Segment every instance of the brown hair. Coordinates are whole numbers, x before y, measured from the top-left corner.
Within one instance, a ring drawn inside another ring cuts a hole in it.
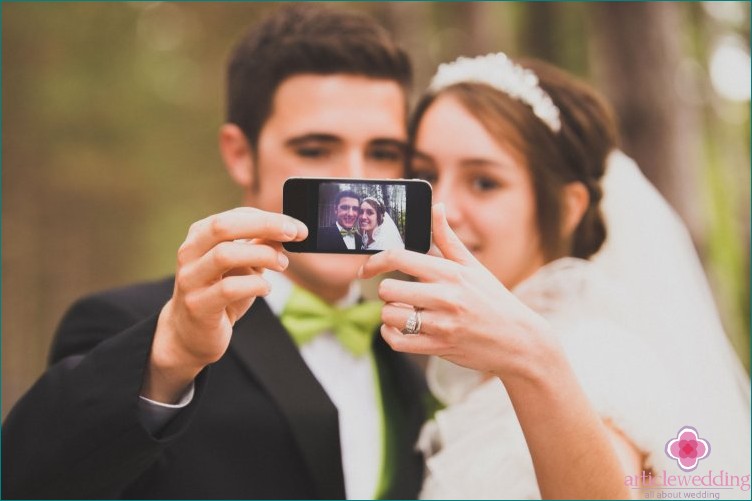
[[[540,61],[529,60],[518,63],[538,74],[540,86],[551,98],[560,111],[561,127],[560,132],[554,132],[534,114],[529,106],[484,83],[459,83],[423,97],[412,115],[409,128],[410,141],[413,145],[421,118],[439,94],[451,94],[499,141],[523,155],[532,176],[536,202],[536,219],[544,254],[548,260],[567,255],[586,259],[599,250],[606,237],[606,228],[600,208],[602,193],[600,181],[604,173],[607,155],[618,145],[618,135],[613,113],[605,100],[590,87],[562,70]],[[588,190],[589,204],[570,238],[562,234],[563,204],[563,186],[574,181],[580,181]]]
[[[377,224],[380,225],[382,224],[384,219],[384,215],[386,211],[384,204],[377,199],[373,197],[367,197],[362,200],[361,204],[365,202],[372,206],[376,212],[377,216]]]
[[[271,113],[274,94],[284,80],[297,74],[349,74],[396,81],[405,91],[405,100],[411,84],[412,72],[408,56],[392,39],[388,32],[371,18],[358,13],[331,9],[315,5],[292,4],[281,7],[259,25],[253,27],[237,42],[228,65],[227,86],[227,121],[240,127],[250,144],[255,149],[261,129]]]

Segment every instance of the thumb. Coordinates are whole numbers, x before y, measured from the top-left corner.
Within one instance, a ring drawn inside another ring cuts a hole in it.
[[[432,230],[433,242],[444,257],[450,260],[466,265],[476,265],[480,263],[477,260],[461,241],[450,227],[446,218],[445,207],[443,203],[438,203],[432,206]]]

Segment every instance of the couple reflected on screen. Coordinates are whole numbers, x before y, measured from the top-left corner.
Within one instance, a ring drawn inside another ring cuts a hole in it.
[[[403,249],[405,246],[399,230],[383,202],[374,196],[363,197],[354,191],[350,190],[344,190],[339,192],[334,200],[334,209],[335,221],[334,225],[319,226],[317,241],[318,249],[322,251]]]

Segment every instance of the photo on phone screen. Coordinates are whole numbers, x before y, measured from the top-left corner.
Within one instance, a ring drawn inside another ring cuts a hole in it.
[[[358,253],[369,254],[384,250],[406,248],[426,253],[430,244],[430,219],[431,189],[427,182],[416,180],[383,180],[304,178],[291,178],[284,184],[284,212],[304,222],[309,227],[309,237],[303,242],[285,244],[286,249],[298,252],[341,253]]]

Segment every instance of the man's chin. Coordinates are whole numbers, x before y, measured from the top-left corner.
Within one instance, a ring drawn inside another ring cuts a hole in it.
[[[300,282],[311,289],[346,289],[357,277],[357,272],[360,266],[364,263],[368,256],[360,255],[328,254],[300,253],[287,253],[290,258],[289,272]]]

